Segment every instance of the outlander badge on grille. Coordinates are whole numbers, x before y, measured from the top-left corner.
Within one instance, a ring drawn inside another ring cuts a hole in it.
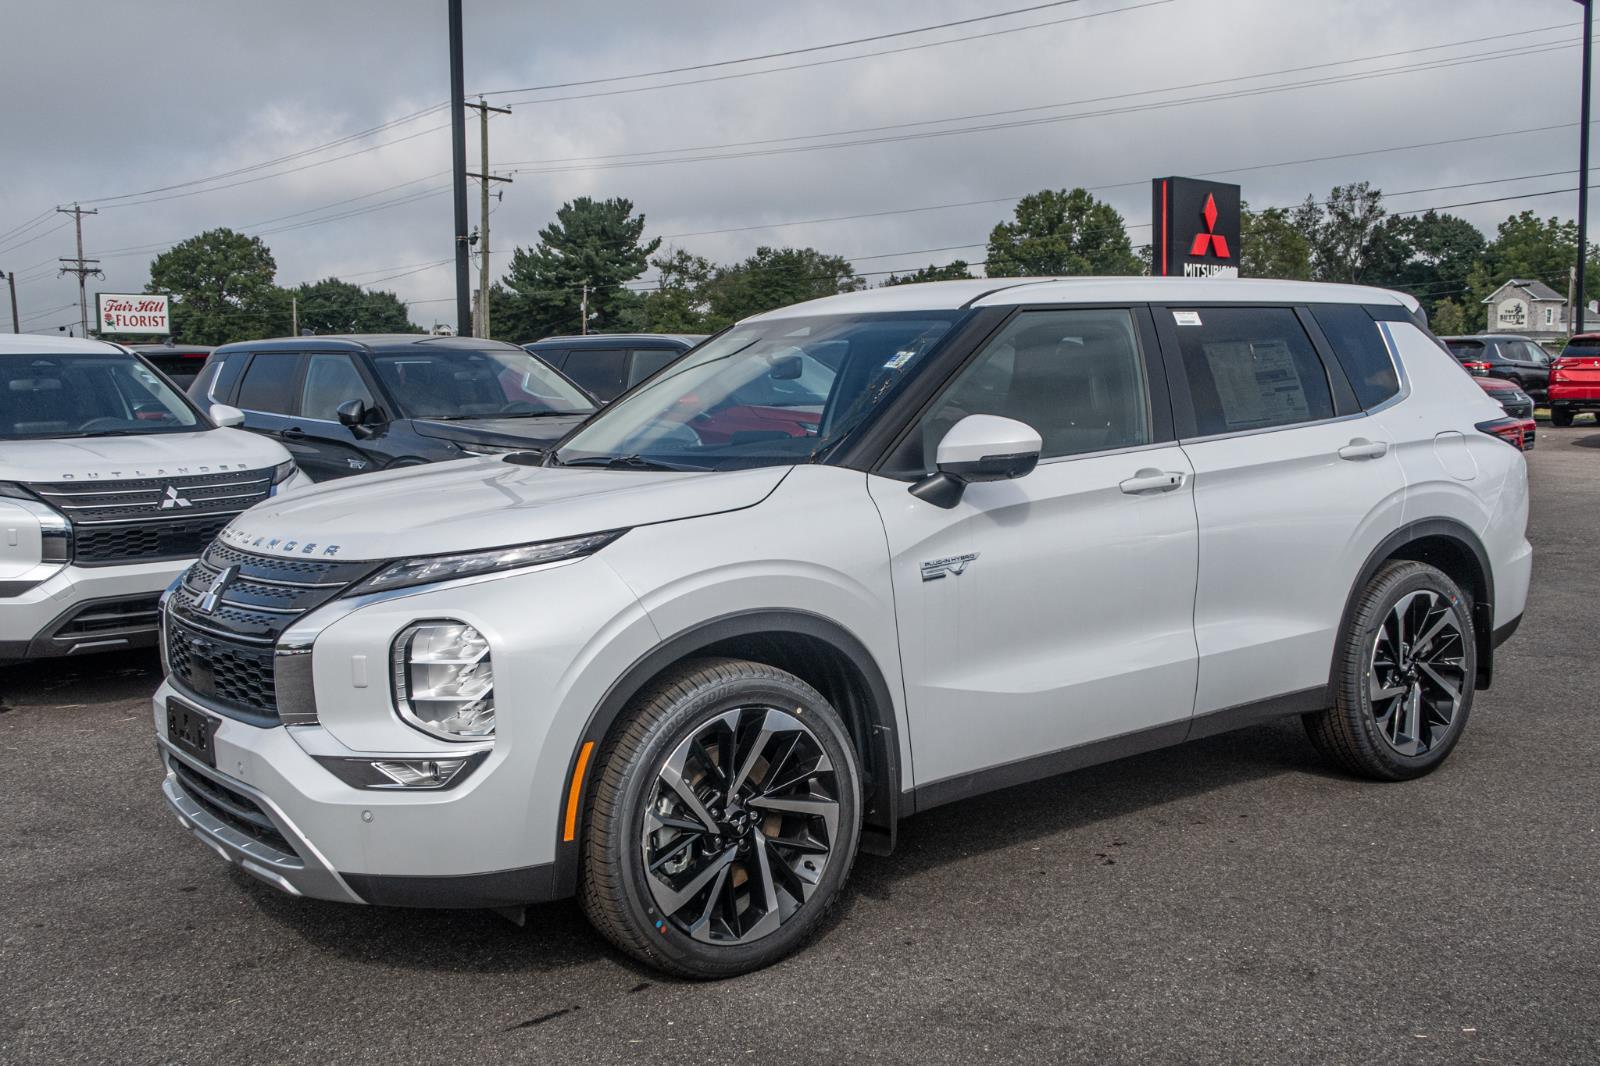
[[[199,599],[195,607],[198,612],[208,615],[214,613],[222,594],[239,571],[239,566],[233,565],[219,572]]]

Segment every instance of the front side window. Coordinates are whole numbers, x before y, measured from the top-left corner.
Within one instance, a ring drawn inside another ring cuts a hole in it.
[[[1176,329],[1195,411],[1197,435],[1202,437],[1298,424],[1333,417],[1334,407],[1326,370],[1293,309],[1286,308],[1206,308],[1175,313]]]
[[[338,421],[337,408],[349,400],[361,400],[369,410],[376,405],[372,396],[350,356],[336,353],[316,353],[309,356],[303,386],[300,410],[301,417],[329,421]]]
[[[636,349],[631,351],[631,362],[627,386],[631,387],[667,365],[683,353],[676,349]]]
[[[1025,311],[1010,322],[956,378],[912,433],[920,449],[922,475],[933,471],[939,442],[954,424],[973,414],[997,415],[1023,422],[1041,434],[1042,460],[1150,444],[1152,436],[1149,402],[1136,327],[1130,310]]]
[[[468,350],[443,348],[431,350],[420,345],[402,350],[376,353],[372,358],[377,375],[407,418],[456,419],[525,417],[592,412],[593,407],[588,398],[537,357],[521,349]]]
[[[0,355],[0,440],[141,435],[210,429],[165,379],[134,356],[119,354]]]
[[[928,354],[966,312],[956,311],[839,315],[759,321],[737,326],[673,363],[581,429],[555,457],[559,464],[609,464],[704,470],[797,464],[815,459],[871,417],[925,361]]]

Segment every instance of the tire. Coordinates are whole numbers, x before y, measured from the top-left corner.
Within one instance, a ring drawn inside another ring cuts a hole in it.
[[[1569,427],[1573,424],[1574,418],[1574,412],[1568,408],[1551,408],[1550,415],[1552,425],[1558,427]]]
[[[848,876],[860,836],[861,786],[854,744],[840,716],[816,690],[791,674],[764,664],[721,658],[692,660],[643,691],[602,747],[583,839],[580,902],[591,923],[613,944],[638,960],[675,976],[706,979],[734,976],[769,965],[800,947],[817,931]],[[731,783],[722,768],[733,767]]]
[[[1306,731],[1317,750],[1333,764],[1355,775],[1386,781],[1408,780],[1427,774],[1440,766],[1458,741],[1470,715],[1476,676],[1476,646],[1470,600],[1446,574],[1424,563],[1400,560],[1384,565],[1361,592],[1345,631],[1338,637],[1333,708],[1304,716]]]

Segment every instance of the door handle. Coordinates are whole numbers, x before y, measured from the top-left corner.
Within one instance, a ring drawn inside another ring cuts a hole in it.
[[[283,430],[280,435],[283,439],[290,440],[300,440],[306,436],[305,430],[297,426],[292,426]]]
[[[1342,459],[1355,461],[1380,458],[1387,453],[1389,446],[1386,442],[1376,442],[1363,438],[1356,438],[1338,450],[1338,456]]]
[[[1163,471],[1152,468],[1145,468],[1136,472],[1134,476],[1119,483],[1120,492],[1132,495],[1170,491],[1183,485],[1186,476],[1183,472]]]

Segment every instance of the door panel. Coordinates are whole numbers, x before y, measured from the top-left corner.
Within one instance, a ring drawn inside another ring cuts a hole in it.
[[[1049,462],[1017,481],[970,485],[954,510],[938,509],[911,496],[904,482],[874,477],[868,481],[888,533],[918,785],[1190,717],[1196,676],[1196,650],[1192,626],[1196,572],[1196,523],[1187,461],[1180,448],[1170,445],[1134,452]],[[1182,473],[1184,483],[1172,491],[1125,495],[1118,484],[1149,468]],[[923,564],[954,559],[942,576],[925,578]]]

